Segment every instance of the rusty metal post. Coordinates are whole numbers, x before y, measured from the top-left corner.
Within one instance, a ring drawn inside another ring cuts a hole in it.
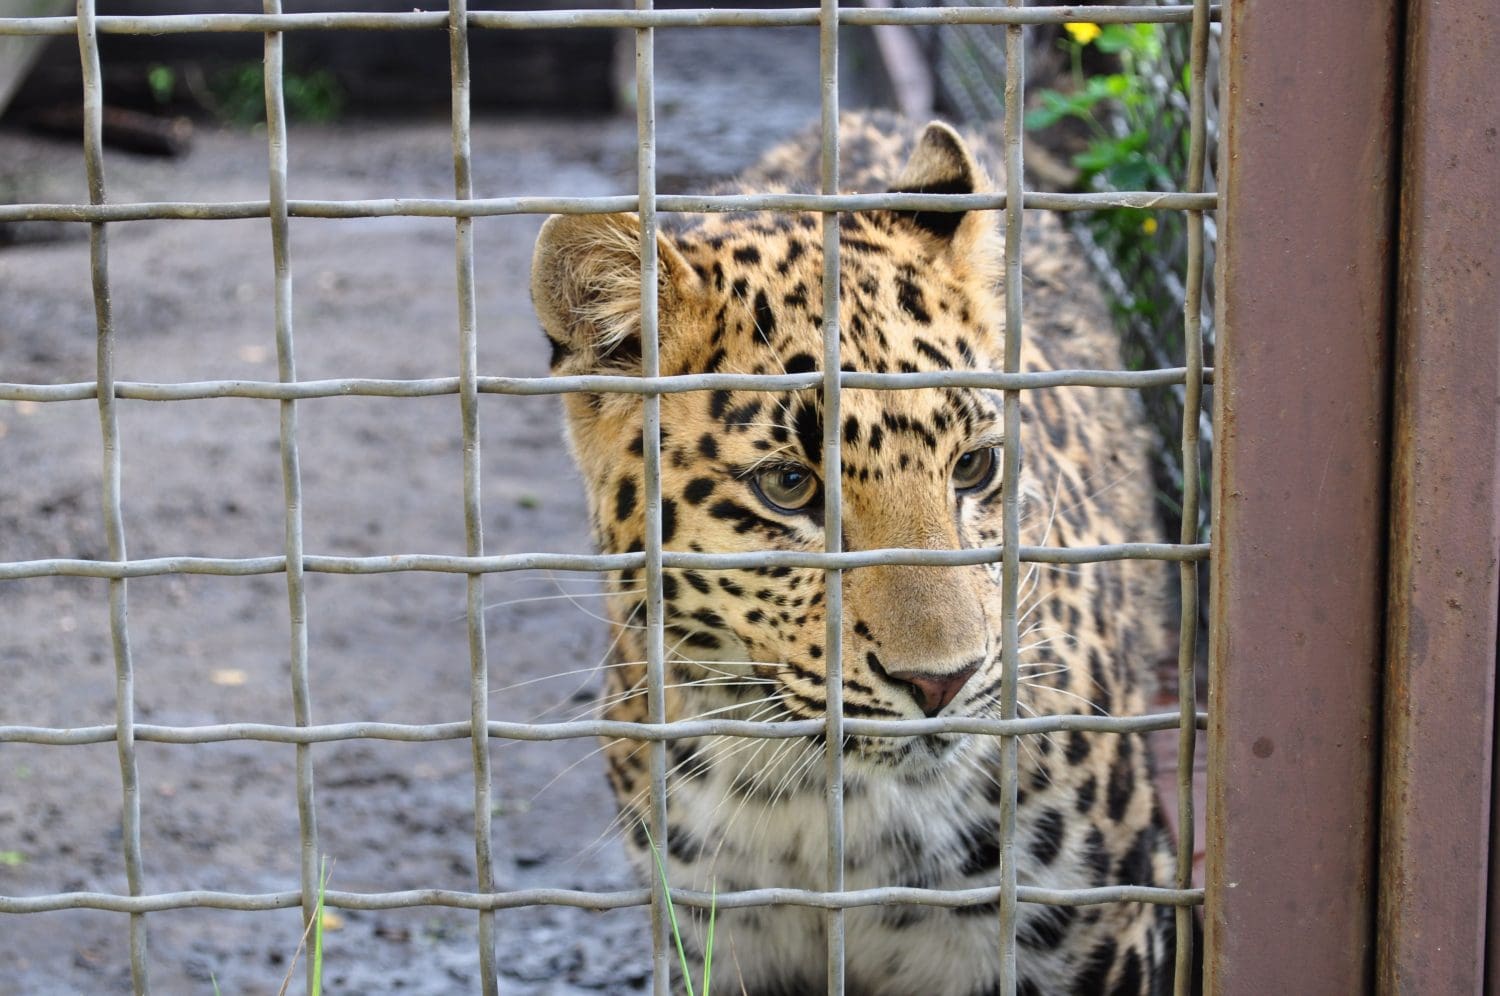
[[[1378,986],[1382,994],[1481,993],[1485,977],[1496,649],[1497,559],[1500,555],[1500,458],[1500,207],[1500,95],[1483,81],[1500,63],[1500,14],[1492,0],[1407,0],[1396,331],[1382,819],[1381,823]]]
[[[1366,993],[1372,980],[1379,699],[1383,622],[1387,410],[1398,24],[1397,0],[1328,0],[1313,7],[1295,0],[1260,0],[1228,6],[1222,78],[1224,119],[1217,302],[1220,332],[1215,393],[1216,422],[1205,973],[1208,994]]]

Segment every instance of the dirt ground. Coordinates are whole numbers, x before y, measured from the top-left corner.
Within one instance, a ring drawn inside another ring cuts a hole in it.
[[[388,219],[292,222],[298,374],[303,378],[451,376],[457,372],[452,221]],[[109,229],[119,380],[276,379],[268,222],[128,222]],[[333,398],[299,404],[307,551],[342,555],[463,552],[459,410],[455,396],[424,399]],[[279,555],[284,538],[277,404],[231,399],[167,403],[121,402],[125,525],[129,555]],[[422,723],[468,719],[464,578],[420,574],[358,577],[307,575],[314,720]],[[159,576],[128,584],[138,721],[152,723],[291,722],[285,579]],[[139,747],[146,891],[296,889],[298,842],[292,747],[257,743]],[[473,889],[472,774],[468,743],[400,744],[361,741],[315,748],[320,842],[339,890]],[[662,188],[687,192],[744,167],[759,150],[817,119],[817,51],[814,31],[660,31],[657,59]],[[86,890],[125,892],[115,745],[61,747],[0,744],[0,895]],[[493,745],[498,887],[612,890],[634,885],[608,828],[614,812],[591,741]],[[112,723],[115,688],[104,581],[44,579],[0,583],[0,724],[76,726]],[[106,556],[99,503],[101,447],[96,405],[0,403],[0,560]],[[591,712],[605,640],[593,580],[531,573],[488,578],[492,717],[502,720],[572,719]],[[588,550],[581,488],[563,446],[556,398],[483,398],[484,526],[489,552]],[[56,384],[93,378],[94,325],[87,242],[82,227],[0,248],[0,380]],[[523,994],[633,993],[644,987],[649,963],[645,914],[547,908],[501,913],[498,932],[505,991]],[[588,195],[634,191],[633,117],[477,121],[472,136],[477,194]],[[325,941],[329,991],[451,993],[477,990],[477,917],[463,911],[345,912]],[[294,127],[290,139],[292,197],[449,196],[453,175],[446,118]],[[275,993],[298,941],[298,912],[240,913],[192,910],[149,915],[153,988],[162,993]],[[128,992],[127,918],[95,911],[0,917],[0,994]],[[525,288],[539,217],[479,220],[476,224],[481,373],[539,376],[547,361]],[[110,200],[236,200],[266,196],[265,135],[207,128],[187,158],[168,162],[107,153]],[[86,200],[81,154],[75,145],[0,130],[0,187],[34,200]]]

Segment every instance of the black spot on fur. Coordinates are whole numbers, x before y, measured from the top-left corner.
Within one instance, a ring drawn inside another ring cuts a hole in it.
[[[1107,791],[1107,811],[1110,819],[1116,822],[1123,820],[1135,792],[1135,772],[1131,759],[1130,740],[1122,737],[1119,742],[1117,755],[1111,767]]]
[[[927,306],[922,297],[922,291],[905,275],[895,281],[895,303],[901,306],[901,310],[924,326],[931,326],[933,319],[932,315],[927,314]]]
[[[1157,832],[1155,827],[1147,826],[1136,835],[1129,848],[1118,862],[1117,879],[1123,883],[1134,885],[1153,885],[1152,864],[1152,855],[1156,842]]]
[[[998,902],[987,903],[958,907],[953,910],[955,914],[962,917],[994,917],[998,915]]]
[[[1105,938],[1089,954],[1079,973],[1075,978],[1070,992],[1076,996],[1098,996],[1104,992],[1108,974],[1116,958],[1117,947],[1113,939]]]
[[[754,314],[757,337],[767,345],[771,345],[776,329],[776,320],[766,295],[764,291],[757,291],[754,303]]]
[[[1043,424],[1052,446],[1060,450],[1067,446],[1069,438],[1069,431],[1066,421],[1059,419],[1047,419]]]
[[[700,755],[700,751],[696,741],[679,740],[668,743],[668,752],[675,772],[690,779],[702,777],[708,769]]]
[[[949,357],[923,338],[917,336],[914,341],[917,352],[926,357],[943,369],[950,369],[953,365]],[[945,427],[939,425],[940,429]]]
[[[726,426],[743,428],[754,422],[764,406],[760,400],[753,398],[743,404],[730,409],[724,414],[724,422]]]
[[[1078,912],[1076,908],[1060,906],[1048,906],[1038,908],[1038,914],[1024,921],[1017,929],[1017,942],[1038,951],[1053,951],[1060,947],[1073,923],[1077,920]]]
[[[1085,840],[1085,859],[1091,870],[1094,885],[1100,887],[1109,884],[1110,857],[1101,832],[1095,826],[1089,832]]]
[[[788,359],[784,364],[785,372],[791,374],[810,372],[817,370],[817,362],[813,356],[802,351]]]
[[[701,504],[714,490],[716,483],[713,479],[700,477],[692,479],[686,486],[683,493],[684,499],[690,504],[696,506]]]
[[[794,420],[795,433],[808,461],[815,464],[820,458],[822,442],[822,420],[815,406],[809,402],[803,402],[798,405]]]
[[[964,863],[960,873],[965,876],[973,876],[998,867],[1000,856],[999,834],[997,827],[985,824],[975,824],[966,833]]]
[[[622,477],[618,484],[616,498],[616,521],[627,521],[635,511],[637,490],[634,481],[628,477]]]
[[[1035,825],[1035,834],[1030,848],[1034,857],[1044,865],[1050,865],[1056,858],[1061,848],[1065,828],[1062,814],[1057,809],[1047,809],[1037,819]]]
[[[1097,795],[1097,780],[1095,776],[1091,775],[1081,783],[1077,791],[1075,802],[1075,809],[1081,814],[1086,814],[1092,809]]]
[[[680,640],[684,645],[714,651],[722,648],[722,643],[717,637],[709,633],[694,631],[687,633],[681,634]]]
[[[1136,949],[1132,948],[1125,955],[1119,978],[1116,984],[1110,991],[1110,996],[1140,996],[1142,983],[1142,969],[1140,957]]]
[[[805,244],[799,240],[794,240],[789,243],[786,255],[777,265],[777,272],[783,276],[788,273],[793,263],[805,253]]]
[[[701,856],[703,849],[701,842],[694,836],[687,831],[679,827],[672,827],[668,836],[667,847],[669,855],[684,863],[693,863]]]
[[[759,263],[761,257],[757,248],[753,246],[742,246],[735,249],[733,253],[733,257],[736,262],[747,264],[754,264]]]
[[[676,513],[676,502],[671,499],[664,499],[662,503],[661,514],[662,543],[670,543],[675,536],[677,522]]]

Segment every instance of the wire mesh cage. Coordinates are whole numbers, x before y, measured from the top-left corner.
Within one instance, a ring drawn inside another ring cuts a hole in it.
[[[1111,297],[1124,336],[1130,369],[1167,367],[1183,351],[1182,323],[1177,320],[1187,296],[1183,278],[1189,251],[1187,229],[1183,216],[1101,212],[1070,215],[1072,231],[1083,241]],[[1190,32],[1157,28],[1126,67],[1111,66],[1112,71],[1130,73],[1130,91],[1077,109],[1106,138],[1105,147],[1130,147],[1129,168],[1107,169],[1078,144],[1061,151],[1064,157],[1091,165],[1083,185],[1098,191],[1127,189],[1142,171],[1164,190],[1178,190],[1188,171],[1193,113],[1190,103],[1192,60]],[[926,29],[925,47],[937,84],[940,105],[962,120],[977,123],[1002,120],[1005,110],[999,84],[1005,77],[1005,54],[997,29],[966,29],[940,24]],[[1071,85],[1069,97],[1082,91],[1083,73],[1059,71],[1059,48],[1078,47],[1057,23],[1033,32],[1028,41],[1027,83],[1034,98],[1062,78]],[[1204,120],[1211,157],[1220,130],[1217,102],[1220,25],[1212,22],[1207,53]],[[1158,472],[1161,502],[1174,520],[1182,515],[1177,500],[1184,472],[1178,449],[1164,445],[1159,452]],[[1184,395],[1180,389],[1146,398],[1149,416],[1164,440],[1174,438],[1181,423]],[[1207,395],[1200,413],[1200,491],[1205,491],[1212,439]],[[1200,320],[1210,366],[1214,339],[1212,284],[1202,292]],[[1205,267],[1212,272],[1216,237],[1214,217],[1205,218]],[[1207,537],[1209,508],[1205,500],[1199,510],[1199,535]],[[1078,23],[1093,25],[1091,10],[1086,5],[1078,10]],[[1206,190],[1214,190],[1213,163],[1205,173]],[[1167,0],[1136,0],[1135,6],[1164,6]],[[1107,75],[1096,70],[1089,77],[1102,84]]]
[[[0,742],[61,746],[113,743],[118,753],[127,895],[82,891],[0,897],[0,914],[86,909],[128,914],[132,985],[148,992],[147,924],[154,912],[186,909],[265,910],[299,907],[309,925],[322,906],[355,910],[443,906],[477,913],[482,989],[499,990],[496,911],[543,903],[598,909],[650,906],[655,992],[668,992],[672,964],[671,909],[800,905],[823,911],[827,942],[827,992],[845,992],[845,912],[873,905],[998,906],[999,993],[1016,993],[1016,904],[1087,905],[1138,901],[1176,907],[1176,992],[1192,989],[1192,917],[1204,891],[1193,887],[1193,745],[1205,719],[1195,710],[1199,564],[1210,554],[1198,531],[1201,391],[1211,375],[1203,359],[1205,229],[1217,201],[1207,177],[1210,4],[1089,7],[1092,22],[1181,24],[1188,46],[1188,137],[1177,189],[1055,193],[1027,190],[1023,165],[1026,30],[1078,19],[1076,8],[1024,5],[871,8],[656,10],[645,0],[633,11],[471,11],[459,0],[447,12],[288,14],[268,0],[265,13],[106,17],[82,0],[75,17],[0,18],[0,35],[76,35],[81,58],[89,203],[0,205],[0,219],[88,224],[97,349],[95,378],[68,384],[0,383],[0,400],[40,403],[95,399],[103,454],[105,556],[0,563],[0,581],[69,576],[106,579],[116,692],[114,723],[95,726],[0,726]],[[822,465],[841,466],[840,397],[845,390],[904,391],[940,386],[982,387],[1004,392],[1004,538],[988,548],[843,550],[841,489],[826,489],[823,552],[689,552],[663,549],[660,403],[666,394],[710,390],[816,390],[823,406]],[[667,848],[667,749],[672,741],[707,736],[750,738],[822,737],[826,781],[827,877],[821,889],[763,888],[713,895],[675,888],[664,872],[644,888],[611,892],[496,889],[492,819],[495,803],[491,744],[612,736],[649,743],[651,839]],[[472,175],[468,40],[473,32],[587,26],[635,31],[638,183],[635,194],[603,197],[475,197]],[[284,49],[288,34],[307,29],[447,31],[451,44],[453,196],[303,201],[289,197]],[[98,39],[105,34],[205,31],[262,33],[270,182],[266,198],[234,202],[111,202],[105,177]],[[657,188],[654,31],[721,25],[806,27],[819,33],[821,59],[821,181],[815,194],[662,195]],[[991,194],[841,194],[838,133],[840,28],[880,24],[983,26],[1004,54],[1005,190]],[[478,370],[474,223],[492,215],[635,211],[641,226],[642,376],[490,377]],[[815,371],[785,374],[662,374],[658,344],[656,232],[662,212],[726,212],[748,210],[815,212],[823,218],[822,357]],[[840,212],[1004,210],[1005,369],[994,372],[867,373],[844,370],[840,339]],[[108,225],[125,220],[270,219],[277,380],[145,383],[116,378]],[[298,378],[289,221],[394,216],[454,219],[458,329],[456,375],[431,379]],[[642,398],[646,539],[640,552],[592,555],[487,552],[482,524],[480,396],[579,393],[628,393]],[[1062,547],[1021,546],[1017,492],[1021,393],[1063,385],[1109,390],[1171,386],[1181,391],[1181,542]],[[303,532],[300,403],[313,398],[457,396],[460,405],[465,553],[331,556],[308,549]],[[1131,732],[1179,730],[1177,866],[1172,888],[1122,885],[1061,891],[1018,884],[1011,844],[1016,836],[1018,743],[1022,737],[1074,730]],[[1147,370],[1021,370],[1023,209],[1073,211],[1127,208],[1180,217],[1184,251],[1181,356],[1149,355]],[[257,557],[129,556],[121,500],[120,402],[254,398],[279,405],[284,547]],[[1018,587],[1024,564],[1159,560],[1180,565],[1179,711],[1142,717],[1018,715]],[[812,568],[826,572],[826,718],[773,723],[718,719],[666,721],[663,572],[774,566]],[[1003,594],[1004,696],[1000,718],[865,719],[845,716],[842,700],[842,576],[871,565],[999,565]],[[492,720],[484,591],[489,575],[538,568],[564,572],[636,571],[645,579],[649,722],[512,723]],[[852,891],[845,888],[843,744],[847,736],[908,737],[939,732],[966,732],[1001,738],[1000,873],[996,886],[958,891],[893,885]],[[439,724],[314,721],[308,643],[308,574],[365,575],[436,571],[466,578],[470,691],[469,717]],[[315,800],[318,745],[350,740],[468,741],[473,751],[475,881],[472,889],[357,892],[328,889],[322,876]],[[229,740],[294,744],[301,876],[296,888],[276,892],[152,891],[142,844],[138,744],[218,744]],[[128,591],[132,579],[176,575],[251,576],[284,575],[288,602],[291,714],[287,723],[154,724],[138,717]]]

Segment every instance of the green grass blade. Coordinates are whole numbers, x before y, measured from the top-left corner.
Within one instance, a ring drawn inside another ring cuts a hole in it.
[[[692,983],[680,929],[675,913],[675,907],[670,896],[670,889],[665,868],[661,856],[648,827],[642,822],[667,898],[667,908],[672,932],[679,957],[684,984],[687,988],[688,996],[697,996]]]
[[[325,893],[328,880],[327,858],[324,856],[320,877],[318,899],[315,910],[313,941],[313,986],[311,996],[321,996],[321,988],[323,972],[323,922]]]
[[[702,986],[703,996],[710,996],[711,971],[714,942],[717,891],[715,882],[711,887],[711,906],[706,938]]]

